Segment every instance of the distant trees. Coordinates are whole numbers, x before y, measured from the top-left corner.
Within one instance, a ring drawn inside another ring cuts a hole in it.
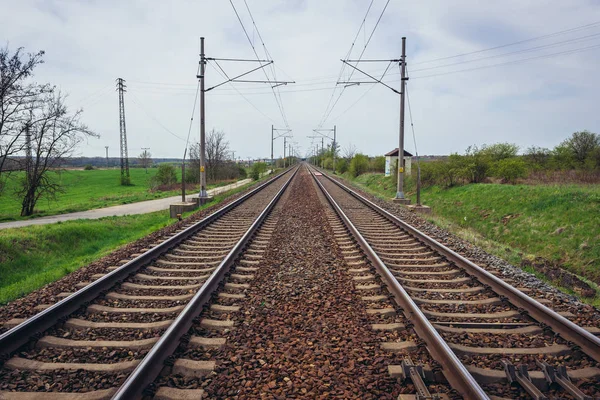
[[[146,173],[148,173],[147,169],[152,165],[151,153],[147,150],[145,148],[143,151],[138,157],[140,164],[145,170]]]
[[[220,180],[235,179],[240,178],[240,170],[234,162],[229,158],[230,152],[229,147],[229,143],[226,139],[225,132],[212,129],[206,136],[206,174],[207,182],[215,182]],[[190,146],[189,166],[186,170],[186,183],[199,183],[200,179],[200,144],[196,143]]]

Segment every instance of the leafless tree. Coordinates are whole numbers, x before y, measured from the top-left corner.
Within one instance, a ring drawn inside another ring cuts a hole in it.
[[[23,54],[23,48],[18,48],[12,55],[7,47],[0,48],[0,194],[7,176],[10,172],[20,168],[20,163],[13,157],[25,149],[24,133],[32,118],[30,110],[40,105],[43,95],[50,93],[55,89],[49,85],[42,85],[29,81],[35,67],[43,62],[44,51],[33,54]]]
[[[152,164],[151,153],[147,150],[145,149],[138,157],[140,163],[143,168],[145,168],[147,174],[147,170]]]
[[[32,215],[37,201],[43,196],[47,198],[55,198],[56,194],[62,191],[62,186],[55,180],[59,168],[66,158],[71,156],[76,146],[87,137],[98,137],[98,135],[90,130],[80,122],[81,109],[70,115],[64,102],[64,96],[59,92],[45,95],[35,107],[30,107],[28,112],[31,117],[26,124],[25,147],[26,157],[25,174],[16,193],[22,198],[21,216]]]
[[[352,144],[347,144],[349,145],[345,147],[343,151],[344,153],[344,158],[348,159],[346,160],[351,160],[354,156],[356,154],[357,148]]]
[[[220,178],[220,170],[227,159],[229,152],[229,143],[225,138],[225,132],[212,129],[208,134],[206,138],[206,156],[207,180],[213,182]]]
[[[207,181],[212,182],[224,179],[232,179],[239,177],[239,171],[236,164],[229,159],[229,142],[226,140],[224,131],[218,131],[213,129],[206,135],[206,163]],[[186,181],[189,183],[199,183],[200,157],[200,149],[199,142],[190,146],[189,157],[189,169],[186,168]]]

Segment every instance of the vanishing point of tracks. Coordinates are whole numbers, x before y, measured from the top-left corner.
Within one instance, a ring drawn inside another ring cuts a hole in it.
[[[80,284],[55,305],[38,304],[39,313],[26,320],[10,320],[4,326],[13,328],[0,336],[0,399],[72,400],[76,399],[325,398],[398,398],[403,400],[444,398],[495,399],[535,398],[592,399],[600,394],[600,340],[595,336],[600,330],[598,314],[575,315],[530,288],[514,288],[520,283],[501,278],[501,271],[479,267],[333,179],[303,167],[285,173],[149,249]],[[570,322],[576,319],[584,329]]]

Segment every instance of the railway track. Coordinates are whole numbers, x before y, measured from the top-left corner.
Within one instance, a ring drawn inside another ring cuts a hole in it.
[[[269,220],[271,211],[298,171],[296,167],[279,175],[228,205],[141,254],[135,254],[118,266],[110,267],[106,274],[94,275],[94,282],[81,282],[73,293],[61,293],[62,300],[55,304],[38,305],[41,312],[25,320],[10,320],[7,327],[12,328],[0,336],[0,353],[3,360],[0,379],[8,390],[0,391],[0,399],[106,399],[110,398],[127,399],[139,398],[149,393],[159,398],[181,398],[188,394],[174,392],[168,388],[149,387],[166,365],[189,374],[205,374],[215,364],[209,360],[173,359],[172,355],[181,344],[202,349],[216,347],[222,343],[222,338],[186,335],[197,322],[204,328],[227,329],[227,320],[195,320],[213,296],[230,302],[243,297],[235,292],[247,287],[273,224]],[[212,305],[212,313],[224,315],[235,310],[235,304]],[[235,275],[229,272],[235,264]]]
[[[462,397],[470,399],[505,399],[528,398],[592,399],[600,397],[600,339],[593,334],[598,332],[597,320],[590,317],[585,330],[569,319],[586,320],[580,315],[555,311],[544,305],[544,299],[535,300],[527,294],[529,289],[517,288],[500,278],[500,271],[481,268],[378,206],[349,188],[316,170],[310,171],[335,212],[330,221],[345,231],[340,233],[344,250],[360,266],[365,258],[376,268],[381,280],[413,325],[414,329],[440,367],[445,379]],[[390,366],[390,374],[403,378],[416,377],[413,381],[425,396],[433,395],[422,388],[438,379],[431,366],[418,370],[409,362]],[[417,342],[401,338],[382,344],[391,352],[410,353],[418,347]],[[358,278],[368,283],[374,278],[364,267],[352,270]],[[373,302],[386,300],[378,284],[372,284],[375,295],[368,297]],[[387,306],[378,306],[380,313],[386,313]]]

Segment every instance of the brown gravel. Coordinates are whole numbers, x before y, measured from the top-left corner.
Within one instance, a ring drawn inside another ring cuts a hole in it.
[[[375,321],[365,313],[365,305],[360,300],[346,271],[347,267],[338,254],[322,205],[306,172],[302,172],[292,184],[278,224],[265,254],[265,260],[247,292],[240,312],[232,316],[237,328],[227,334],[227,344],[217,355],[218,366],[215,375],[196,383],[207,391],[209,398],[326,398],[394,399],[402,392],[414,393],[412,385],[402,387],[388,376],[387,364],[400,361],[393,356],[380,350],[380,339],[369,326]],[[170,386],[193,387],[194,383],[178,377],[172,377],[167,381]]]

